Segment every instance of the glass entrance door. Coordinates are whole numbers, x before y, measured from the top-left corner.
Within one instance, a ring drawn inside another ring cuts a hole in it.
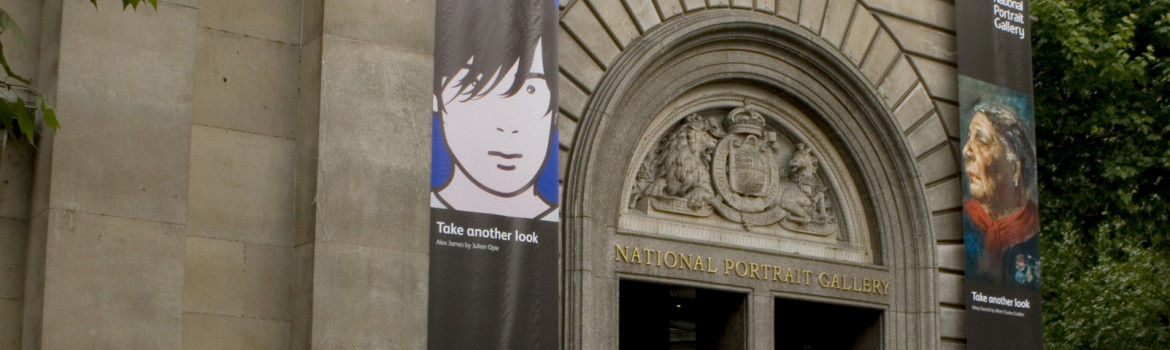
[[[734,350],[746,349],[746,295],[714,290],[632,281],[620,281],[620,348],[624,350],[630,349],[671,350]]]
[[[881,310],[869,309],[787,299],[775,299],[775,349],[779,350],[866,349],[881,349]]]

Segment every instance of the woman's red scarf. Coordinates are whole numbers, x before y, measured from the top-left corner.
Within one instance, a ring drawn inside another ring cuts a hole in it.
[[[964,203],[964,209],[975,225],[985,231],[984,244],[988,251],[997,253],[1006,248],[1023,242],[1033,237],[1038,231],[1038,205],[1030,200],[1026,206],[1015,212],[996,220],[991,218],[982,205],[976,200],[969,200]]]

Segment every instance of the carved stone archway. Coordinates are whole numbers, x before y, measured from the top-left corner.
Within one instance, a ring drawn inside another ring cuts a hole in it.
[[[844,169],[854,179],[875,255],[871,266],[847,266],[889,276],[890,297],[867,304],[885,310],[883,342],[887,348],[937,348],[937,306],[933,239],[926,196],[918,178],[916,159],[894,114],[855,62],[825,40],[784,19],[754,12],[734,10],[708,10],[682,15],[654,27],[624,49],[601,78],[575,130],[565,183],[564,312],[565,349],[617,348],[616,292],[620,273],[613,258],[614,242],[623,239],[618,222],[628,199],[623,197],[627,179],[639,162],[636,145],[666,107],[692,91],[721,84],[746,86],[793,104],[813,118],[816,128],[825,134],[825,142],[842,155]],[[749,338],[750,348],[772,348],[770,335]],[[768,304],[774,295],[753,293],[753,303]],[[767,318],[762,311],[752,316],[753,322]]]

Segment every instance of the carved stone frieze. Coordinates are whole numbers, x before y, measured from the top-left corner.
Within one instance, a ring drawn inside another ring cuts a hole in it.
[[[639,198],[646,198],[655,209],[674,213],[702,217],[709,216],[712,212],[710,201],[714,194],[710,179],[710,171],[712,151],[719,140],[717,126],[699,115],[691,115],[684,118],[682,122],[660,142],[656,150],[641,167],[637,180]]]
[[[693,114],[684,118],[660,139],[654,151],[647,154],[636,175],[630,207],[639,210],[705,218],[717,213],[719,217],[740,224],[746,229],[780,226],[786,231],[827,237],[838,233],[837,216],[831,203],[831,189],[822,179],[820,159],[806,143],[793,142],[770,127],[764,117],[745,102],[743,107],[733,109],[720,119]]]

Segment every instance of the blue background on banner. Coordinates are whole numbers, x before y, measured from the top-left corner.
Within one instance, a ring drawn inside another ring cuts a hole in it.
[[[451,157],[442,134],[441,121],[438,116],[432,116],[432,169],[431,188],[436,189],[442,187],[450,178],[454,169]],[[554,132],[551,140],[548,160],[538,176],[537,185],[537,191],[540,196],[551,203],[558,203],[558,187],[559,151],[557,147],[559,143],[559,132]]]

